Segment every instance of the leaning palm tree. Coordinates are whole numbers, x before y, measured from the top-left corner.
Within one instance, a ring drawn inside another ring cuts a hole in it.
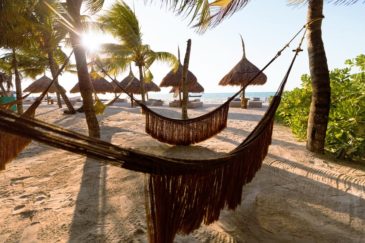
[[[28,1],[22,2],[10,0],[0,0],[0,48],[6,49],[11,56],[12,70],[15,76],[16,98],[20,100],[22,96],[21,80],[20,73],[18,68],[18,64],[17,53],[19,49],[24,48],[30,45],[30,38],[28,38],[32,32],[32,26],[29,22],[27,17],[32,8],[32,1]],[[23,107],[21,101],[17,106],[17,110],[18,114],[23,113]]]
[[[105,0],[66,0],[66,5],[68,13],[70,17],[67,23],[71,24],[70,31],[69,31],[71,42],[74,52],[76,61],[77,71],[81,93],[83,100],[83,106],[89,132],[89,136],[94,137],[100,137],[100,130],[98,120],[97,120],[93,104],[93,99],[92,95],[93,89],[90,80],[87,63],[86,57],[85,50],[81,44],[81,38],[80,33],[82,33],[84,29],[80,12],[83,2],[86,7],[91,13],[95,13],[101,9]]]
[[[72,114],[76,113],[63,88],[59,84],[57,76],[56,76],[59,70],[59,67],[57,62],[58,60],[64,62],[65,56],[60,47],[59,46],[61,42],[65,39],[67,33],[67,29],[57,20],[59,16],[49,9],[57,9],[58,14],[63,11],[60,4],[55,0],[48,0],[44,1],[37,2],[34,7],[34,11],[31,16],[30,19],[35,27],[36,31],[33,37],[37,40],[36,42],[40,52],[47,56],[48,60],[48,64],[52,75],[55,80],[55,85],[58,90],[57,92],[58,104],[60,108],[62,107],[60,97],[61,96],[65,103],[70,113]]]
[[[307,38],[308,44],[309,67],[312,80],[312,99],[308,121],[307,138],[307,149],[314,152],[320,153],[324,152],[325,139],[328,121],[328,117],[330,106],[330,84],[329,73],[325,51],[322,39],[322,33],[321,29],[323,14],[323,0],[289,0],[290,3],[296,4],[306,2],[308,3],[308,7],[307,22],[312,24],[308,26]],[[248,4],[249,0],[217,0],[212,2],[205,0],[162,0],[173,7],[171,8],[181,14],[192,14],[191,22],[196,21],[195,25],[198,31],[204,32],[208,28],[213,27]],[[342,3],[353,4],[358,0],[335,0],[334,3]]]
[[[103,29],[110,32],[113,36],[119,40],[121,44],[106,44],[102,47],[109,57],[104,60],[106,64],[116,64],[111,69],[122,71],[126,70],[130,63],[134,62],[139,71],[139,77],[141,85],[142,102],[145,102],[145,81],[144,73],[147,72],[152,63],[157,60],[169,62],[175,69],[179,66],[176,58],[173,54],[166,52],[156,52],[151,49],[149,45],[143,44],[142,35],[137,17],[127,4],[121,1],[113,5],[109,11],[99,19]]]

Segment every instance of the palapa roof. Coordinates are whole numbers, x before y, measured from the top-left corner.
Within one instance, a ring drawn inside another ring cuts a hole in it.
[[[188,92],[193,93],[200,93],[204,92],[204,88],[200,83],[196,82],[194,83],[193,83],[189,85],[188,86]],[[176,87],[172,87],[172,90],[171,88],[170,93],[174,93],[179,91],[179,86],[174,86]]]
[[[183,67],[180,61],[180,53],[178,50],[178,55],[179,65],[177,70],[176,71],[172,70],[163,78],[159,86],[161,87],[165,87],[174,86],[172,87],[180,86],[181,84],[182,77],[183,71]],[[188,70],[187,75],[187,84],[197,82],[197,78],[196,77],[192,72]]]
[[[114,92],[115,87],[109,82],[98,74],[96,72],[92,71],[90,74],[90,80],[93,87],[96,93],[114,93],[115,91]],[[75,83],[77,84],[70,90],[70,93],[76,93],[80,92],[79,83]]]
[[[140,80],[135,77],[132,72],[131,70],[129,74],[126,78],[125,78],[119,83],[128,93],[139,94],[141,94],[141,84]],[[154,82],[150,81],[151,82],[145,83],[145,91],[148,92],[156,92],[160,91],[160,89]],[[118,87],[116,87],[115,91],[118,92],[122,92],[122,90]]]
[[[36,80],[32,83],[25,89],[24,88],[24,92],[36,93],[40,93],[44,91],[50,84],[52,81],[52,79],[51,79],[45,75],[40,78]],[[54,83],[53,83],[48,92],[50,93],[54,93],[58,91]],[[65,92],[64,88],[62,86],[61,89]]]
[[[145,90],[148,92],[158,92],[162,90],[152,81],[151,81],[147,83],[145,83]]]
[[[244,86],[249,84],[250,85],[262,85],[266,82],[267,78],[265,74],[263,73],[262,73],[251,82],[250,83],[251,80],[260,70],[246,58],[245,51],[244,43],[242,37],[241,38],[243,50],[243,56],[241,60],[233,67],[228,74],[227,74],[220,80],[219,85],[237,85]]]

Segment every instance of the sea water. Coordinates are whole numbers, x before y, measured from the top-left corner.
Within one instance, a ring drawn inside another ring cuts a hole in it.
[[[198,94],[192,93],[189,94],[189,100],[200,99],[203,103],[210,104],[221,104],[225,102],[228,98],[232,97],[235,93],[202,93]],[[152,99],[160,99],[164,101],[169,102],[178,99],[178,97],[174,97],[174,94],[170,93],[153,92],[149,92],[148,97]],[[257,97],[264,102],[267,102],[270,96],[274,96],[275,92],[245,92],[245,97],[251,99]],[[98,98],[105,100],[111,100],[116,96],[113,94],[98,94]],[[79,93],[75,94],[68,94],[71,99],[77,98],[81,98]],[[125,98],[129,99],[126,94],[122,94],[119,98]],[[142,98],[138,95],[133,96],[137,99],[141,99]],[[49,97],[56,98],[54,94]],[[34,97],[38,97],[35,94]]]
[[[190,94],[190,96],[189,100],[198,99],[199,99],[205,103],[210,104],[220,104],[226,101],[226,100],[234,95],[234,93],[203,93],[201,94]],[[274,96],[275,92],[245,92],[245,97],[253,99],[251,98],[257,97],[264,102],[267,102],[270,96]],[[155,93],[151,93],[153,92],[149,93],[149,98],[157,99],[161,99],[167,101],[171,101],[175,99],[179,99],[176,96],[174,99],[173,94]]]

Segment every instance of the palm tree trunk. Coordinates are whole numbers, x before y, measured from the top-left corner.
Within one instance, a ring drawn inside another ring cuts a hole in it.
[[[308,0],[308,14],[307,16],[308,22],[315,20],[309,27],[307,36],[308,40],[308,47],[309,65],[312,82],[312,97],[308,122],[307,135],[307,142],[306,146],[308,150],[318,153],[324,153],[324,148],[330,105],[330,93],[331,95],[329,73],[326,56],[322,39],[322,33],[321,28],[322,20],[316,20],[323,17],[323,0]]]
[[[58,82],[58,78],[56,78],[55,83],[55,85],[58,90],[58,94],[57,99],[59,99],[59,95],[61,95],[69,111],[69,113],[73,114],[77,112],[75,110],[68,98],[66,94],[59,84]],[[58,67],[54,59],[53,52],[54,51],[50,50],[48,52],[48,59],[53,79],[57,75],[58,69]],[[62,101],[58,100],[59,103]],[[62,107],[63,106],[59,107],[62,108]]]
[[[56,92],[57,102],[59,108],[62,108],[62,105],[60,92]]]
[[[80,90],[81,95],[83,99],[83,107],[89,132],[89,136],[94,137],[100,138],[100,130],[97,118],[95,112],[93,104],[93,99],[92,95],[93,89],[91,84],[87,66],[85,50],[82,47],[79,35],[76,33],[82,33],[82,27],[80,15],[80,11],[82,2],[81,0],[67,0],[66,2],[69,13],[73,19],[73,23],[76,29],[75,32],[70,30],[71,41],[75,56]]]
[[[182,85],[183,93],[182,112],[182,119],[188,119],[187,107],[188,101],[188,85],[186,84],[187,80],[187,75],[189,63],[190,54],[191,46],[191,40],[190,38],[187,42],[187,47],[185,56],[184,61],[184,63],[182,75]]]
[[[16,95],[16,99],[19,100],[19,103],[17,103],[17,110],[18,114],[22,114],[23,112],[23,104],[21,98],[22,100],[22,94],[21,81],[19,72],[18,67],[18,62],[17,62],[15,49],[13,47],[12,51],[13,57],[12,63],[13,62],[14,73],[15,77]]]
[[[139,73],[141,85],[141,89],[142,103],[145,104],[145,90],[144,81],[143,70],[141,65],[138,66],[139,70]]]

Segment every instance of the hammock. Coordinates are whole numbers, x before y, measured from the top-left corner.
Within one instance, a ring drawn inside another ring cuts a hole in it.
[[[154,138],[162,142],[174,145],[189,145],[203,141],[217,134],[226,128],[229,108],[229,103],[236,97],[270,65],[274,62],[289,45],[310,23],[308,23],[301,28],[290,40],[249,82],[225,102],[210,112],[198,117],[183,120],[170,118],[157,113],[133,97],[116,81],[112,78],[100,64],[96,63],[104,74],[108,76],[116,85],[141,107],[145,116],[145,131]]]
[[[242,187],[251,181],[261,166],[263,160],[267,154],[271,140],[274,116],[281,99],[281,95],[304,38],[304,34],[299,46],[296,50],[295,54],[283,80],[267,111],[255,128],[244,141],[233,150],[224,156],[203,160],[194,160],[162,157],[131,149],[122,148],[99,139],[93,138],[34,119],[17,115],[7,111],[0,110],[0,129],[59,148],[76,153],[85,155],[117,164],[121,167],[131,170],[150,174],[146,188],[147,221],[150,242],[155,243],[165,242],[172,243],[176,233],[188,234],[199,227],[202,222],[208,224],[218,220],[220,212],[223,208],[234,209],[240,204],[242,196]]]
[[[8,130],[0,131],[0,170],[4,170],[7,163],[15,158],[32,140],[21,135],[20,136],[6,132],[4,132]],[[35,111],[37,108],[39,106],[56,79],[60,74],[65,67],[69,60],[72,54],[72,52],[68,57],[63,65],[59,70],[55,77],[45,90],[44,90],[31,106],[19,117],[23,118],[33,118],[35,114]],[[31,94],[31,92],[18,100],[8,103],[2,105],[4,106],[0,106],[0,111],[3,109],[7,109],[7,107],[20,102]]]

